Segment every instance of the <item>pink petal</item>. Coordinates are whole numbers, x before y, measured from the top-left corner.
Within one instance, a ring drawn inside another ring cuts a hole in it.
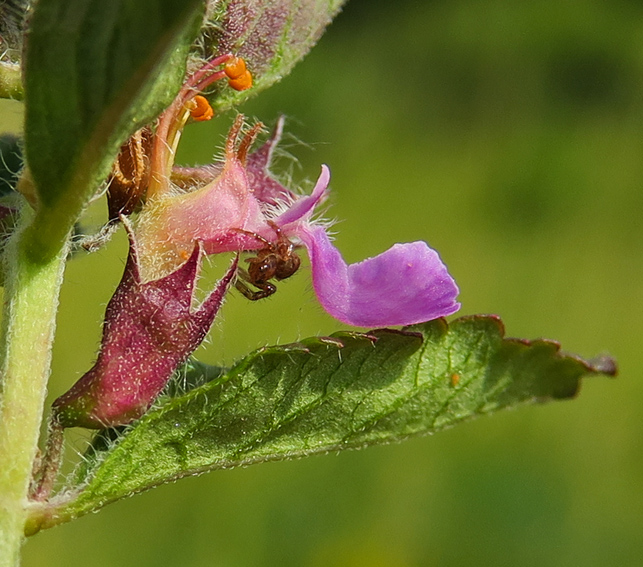
[[[294,201],[297,197],[293,192],[284,186],[272,176],[269,169],[275,149],[279,143],[283,131],[284,117],[280,116],[269,139],[260,147],[248,155],[245,169],[251,192],[260,205],[277,206],[284,202]],[[179,186],[187,190],[193,190],[195,185],[209,183],[219,176],[223,170],[224,162],[220,162],[198,167],[189,167],[173,166],[172,171],[172,181]]]
[[[314,209],[325,197],[327,188],[330,180],[330,173],[329,169],[326,165],[322,165],[322,171],[312,192],[309,196],[297,198],[288,208],[286,211],[274,219],[275,223],[284,229],[289,224],[304,220],[311,215]]]
[[[419,323],[452,314],[461,307],[456,300],[459,290],[436,252],[423,242],[396,244],[384,253],[355,264],[347,265],[338,250],[334,247],[324,229],[320,227],[310,227],[299,234],[308,249],[312,266],[314,288],[320,302],[326,311],[338,320],[354,326],[373,327]]]

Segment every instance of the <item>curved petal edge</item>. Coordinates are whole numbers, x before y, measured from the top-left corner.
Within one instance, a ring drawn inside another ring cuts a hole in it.
[[[351,265],[347,264],[322,227],[311,227],[300,235],[309,252],[312,266],[314,288],[319,301],[327,312],[340,321],[355,326],[371,327],[397,325],[407,325],[427,321],[455,313],[461,306],[456,300],[459,290],[438,254],[425,243],[420,241],[394,245],[382,254]]]

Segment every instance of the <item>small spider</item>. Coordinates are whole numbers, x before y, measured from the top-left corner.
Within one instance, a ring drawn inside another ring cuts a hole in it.
[[[253,301],[265,298],[276,292],[276,286],[268,281],[274,278],[279,281],[290,277],[298,270],[301,260],[294,250],[295,246],[289,239],[282,234],[281,230],[276,224],[269,222],[270,226],[274,229],[278,239],[274,243],[257,234],[239,229],[238,232],[250,235],[265,244],[265,247],[257,251],[256,256],[246,259],[248,270],[238,270],[238,277],[235,286],[245,297]],[[253,291],[247,284],[253,285],[259,291]]]

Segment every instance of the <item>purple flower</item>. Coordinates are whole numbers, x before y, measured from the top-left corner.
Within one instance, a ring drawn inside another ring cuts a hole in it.
[[[457,286],[436,252],[423,242],[397,244],[382,254],[348,266],[327,235],[326,224],[315,219],[316,207],[327,198],[330,173],[325,165],[311,194],[306,196],[297,195],[276,181],[269,172],[270,159],[282,133],[283,121],[279,121],[270,139],[254,153],[245,155],[256,134],[256,129],[238,142],[242,121],[239,117],[227,140],[225,162],[199,168],[175,168],[169,179],[166,191],[150,198],[138,220],[136,231],[142,251],[145,279],[159,277],[180,265],[196,241],[201,241],[207,254],[235,251],[255,251],[277,246],[286,239],[296,246],[305,246],[311,260],[314,291],[324,309],[335,318],[350,325],[370,327],[411,324],[449,315],[459,310]],[[169,188],[175,179],[184,191],[178,194]]]
[[[436,252],[422,242],[396,245],[382,254],[353,265],[347,265],[328,237],[325,224],[315,218],[316,207],[328,196],[329,169],[325,165],[310,196],[297,195],[276,181],[269,172],[270,160],[283,130],[283,119],[279,121],[270,139],[254,153],[248,153],[261,125],[256,126],[239,141],[243,117],[238,117],[228,136],[224,162],[200,168],[175,168],[173,163],[174,151],[191,103],[197,93],[195,86],[207,85],[206,70],[213,66],[209,64],[188,80],[175,101],[161,117],[153,143],[151,181],[146,203],[136,223],[136,235],[140,250],[142,280],[148,281],[167,275],[184,263],[198,240],[207,254],[235,251],[258,252],[258,259],[250,259],[249,272],[241,276],[264,291],[258,297],[267,295],[276,289],[268,281],[274,272],[276,279],[288,277],[293,270],[278,271],[279,261],[291,260],[293,247],[302,245],[307,248],[312,266],[313,286],[320,302],[326,311],[342,322],[358,326],[405,325],[452,314],[459,309],[457,286]]]
[[[348,266],[327,234],[327,224],[317,219],[316,208],[327,198],[330,170],[324,165],[311,195],[299,195],[280,184],[268,171],[272,155],[281,135],[284,121],[280,119],[270,139],[255,152],[248,153],[262,125],[258,124],[242,137],[243,116],[237,118],[227,138],[224,161],[200,168],[174,168],[174,152],[183,128],[195,106],[197,91],[223,72],[214,72],[215,60],[190,77],[172,105],[160,117],[150,142],[148,129],[145,144],[127,144],[124,149],[151,147],[151,153],[136,162],[146,166],[128,177],[149,181],[145,201],[132,229],[127,225],[130,241],[130,253],[123,278],[107,307],[100,351],[95,365],[65,394],[53,402],[56,419],[63,426],[103,427],[126,424],[145,413],[176,370],[204,339],[231,283],[251,299],[266,297],[277,289],[270,281],[285,279],[297,271],[300,261],[295,248],[305,246],[310,257],[314,290],[323,308],[335,318],[350,325],[372,327],[410,324],[450,315],[459,309],[457,286],[436,252],[423,242],[396,244],[384,253]],[[236,258],[220,282],[199,307],[193,308],[195,284],[203,256],[226,252],[254,252],[246,270],[238,268]],[[132,204],[126,195],[119,195],[113,211],[134,211],[143,200],[139,190]],[[204,111],[202,99],[198,107],[199,117]],[[218,61],[231,59],[223,55]],[[119,191],[129,184],[121,183]]]
[[[311,195],[294,199],[288,209],[274,220],[284,234],[302,241],[306,247],[310,258],[315,292],[324,309],[335,318],[350,325],[368,327],[413,324],[449,315],[459,310],[460,304],[455,301],[459,290],[436,252],[423,242],[397,244],[382,254],[355,264],[348,265],[330,239],[324,225],[318,224],[311,220],[316,205],[325,198],[331,174],[326,166],[322,166],[322,172]]]

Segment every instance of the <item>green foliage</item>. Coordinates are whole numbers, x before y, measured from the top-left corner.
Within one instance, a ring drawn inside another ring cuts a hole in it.
[[[617,383],[592,379],[575,403],[530,407],[470,423],[434,437],[391,447],[232,471],[179,483],[32,539],[25,549],[25,565],[80,566],[91,560],[98,565],[329,565],[546,565],[567,567],[571,561],[594,567],[638,564],[643,554],[642,521],[643,450],[635,424],[643,420],[643,382],[635,379],[643,361],[636,337],[643,333],[641,306],[643,227],[638,218],[642,205],[643,100],[640,96],[642,4],[624,2],[617,5],[591,0],[566,5],[550,0],[538,4],[472,1],[384,3],[351,1],[326,38],[289,81],[269,90],[243,110],[266,121],[284,111],[294,118],[287,129],[308,142],[328,142],[309,154],[298,143],[294,149],[305,169],[294,176],[316,178],[320,160],[333,167],[333,215],[345,220],[337,239],[348,259],[357,259],[384,249],[395,240],[425,239],[438,248],[463,289],[464,310],[502,312],[520,336],[557,336],[577,352],[609,351],[617,356],[624,375]],[[311,299],[309,279],[300,274],[284,283],[270,300],[252,303],[232,296],[203,356],[214,362],[233,359],[255,346],[336,329]],[[100,332],[97,322],[122,269],[123,246],[112,247],[69,265],[50,392],[60,394],[89,363]],[[180,151],[185,164],[211,161],[212,141],[221,139],[227,126],[221,119],[187,129]],[[603,98],[585,96],[583,85],[607,92]],[[611,83],[599,72],[606,62],[614,62]],[[192,136],[194,153],[185,152]],[[141,530],[156,536],[141,538]]]
[[[56,509],[36,512],[29,529],[33,532],[100,508],[106,504],[160,484],[206,471],[399,441],[411,436],[435,432],[470,418],[528,402],[570,398],[577,393],[582,375],[616,372],[611,359],[592,364],[573,356],[561,355],[557,342],[503,339],[503,326],[499,319],[488,315],[457,319],[449,327],[443,319],[401,330],[376,330],[366,334],[342,332],[327,338],[313,338],[292,345],[263,348],[243,359],[224,375],[214,368],[214,379],[160,405],[115,439],[108,441],[100,435],[76,476],[75,482],[83,487],[77,497],[71,487],[71,500]],[[194,366],[188,373],[198,374],[204,370]]]
[[[26,156],[41,206],[32,233],[32,254],[36,257],[47,257],[55,253],[85,205],[106,177],[120,145],[139,126],[149,121],[171,102],[182,81],[187,51],[197,32],[203,2],[199,0],[41,0],[34,11],[31,21],[25,68],[26,109],[25,128]]]
[[[286,76],[298,61],[304,57],[320,38],[328,25],[344,4],[345,0],[294,1],[290,0],[224,0],[213,4],[214,8],[208,18],[211,28],[207,26],[201,43],[200,55],[206,58],[229,51],[244,58],[253,76],[253,88],[240,92],[216,86],[212,98],[216,110],[223,111],[261,92]]]

